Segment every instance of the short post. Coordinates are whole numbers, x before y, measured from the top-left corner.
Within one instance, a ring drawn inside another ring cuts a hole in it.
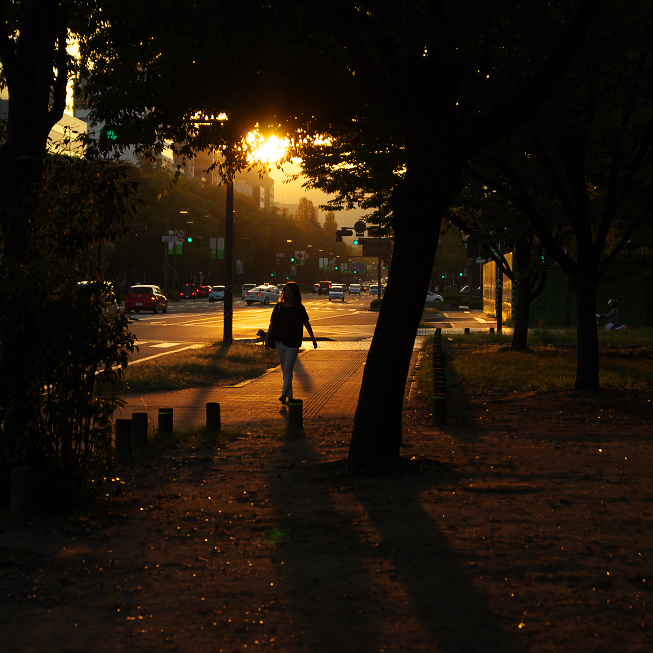
[[[173,408],[160,408],[158,412],[158,431],[159,435],[168,436],[166,437],[172,436],[173,428]]]
[[[138,412],[136,413],[132,413],[132,444],[134,449],[140,449],[147,448],[148,444],[148,413],[144,412]]]
[[[12,515],[28,514],[33,510],[35,495],[35,473],[33,467],[15,467],[11,469],[10,510]]]
[[[220,432],[221,428],[221,421],[220,404],[217,402],[208,402],[206,405],[206,434],[216,434]]]
[[[116,457],[119,463],[123,463],[130,462],[132,451],[132,419],[116,419],[115,426],[115,443]]]
[[[441,344],[441,328],[436,328],[434,336],[432,356],[433,376],[433,391],[432,404],[433,426],[440,427],[446,424],[446,381],[444,369],[444,357]]]
[[[299,399],[292,399],[288,401],[288,410],[289,414],[288,427],[288,431],[299,431],[303,430],[303,400]]]
[[[494,335],[495,333],[495,328],[493,327],[489,327],[489,333],[490,335]]]
[[[464,330],[464,335],[470,335],[470,329],[469,327],[465,327]]]

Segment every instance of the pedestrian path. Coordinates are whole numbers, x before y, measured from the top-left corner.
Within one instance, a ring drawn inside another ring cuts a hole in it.
[[[229,387],[222,386],[204,387],[175,391],[146,393],[141,395],[126,395],[122,398],[128,403],[114,414],[114,418],[130,418],[133,412],[148,412],[151,425],[156,426],[159,408],[173,408],[175,429],[205,424],[205,405],[209,402],[219,402],[223,426],[244,426],[264,423],[284,425],[284,410],[279,401],[282,385],[282,374],[279,367],[275,367],[261,377]],[[371,342],[370,338],[362,341],[352,342],[320,342],[318,349],[308,348],[300,353],[295,365],[293,385],[294,396],[304,400],[303,413],[305,419],[320,418],[353,418],[356,409],[365,363]],[[417,358],[417,352],[424,338],[418,337],[415,342],[411,370]]]

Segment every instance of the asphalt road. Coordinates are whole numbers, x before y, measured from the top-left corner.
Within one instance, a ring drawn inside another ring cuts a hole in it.
[[[213,343],[223,338],[224,308],[222,302],[208,303],[207,299],[169,303],[167,314],[152,314],[142,313],[135,315],[130,330],[136,336],[140,351],[133,356],[134,360],[171,351],[176,351],[199,344]],[[335,340],[361,340],[372,336],[379,313],[369,310],[370,297],[366,296],[345,295],[345,301],[329,301],[326,296],[308,295],[303,298],[315,336],[319,338]],[[249,305],[237,298],[234,302],[233,325],[233,339],[255,338],[259,329],[267,330],[274,304],[267,306],[257,304]]]
[[[209,304],[207,299],[170,303],[167,314],[152,314],[142,313],[135,316],[130,329],[137,339],[139,351],[133,355],[133,360],[162,355],[222,340],[224,307],[221,301]],[[303,297],[315,336],[319,339],[342,341],[357,341],[372,337],[379,312],[368,310],[371,299],[366,293],[361,296],[345,295],[345,301],[329,301],[327,297],[309,294]],[[234,301],[233,328],[233,339],[244,339],[255,338],[259,329],[267,330],[274,305],[254,304],[250,306],[238,298]],[[438,318],[443,322],[457,328],[487,326],[495,326],[495,321],[487,319],[481,311],[451,310],[444,309]]]

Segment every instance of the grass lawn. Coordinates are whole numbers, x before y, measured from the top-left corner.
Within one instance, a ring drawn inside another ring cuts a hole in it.
[[[574,389],[576,365],[575,333],[534,330],[529,336],[529,350],[524,352],[509,349],[511,336],[482,334],[443,336],[443,346],[446,351],[446,363],[445,370],[448,386],[454,394],[464,388],[478,393],[490,390],[513,391],[557,391]],[[626,332],[599,332],[600,363],[600,382],[603,389],[640,390],[653,390],[653,369],[651,362],[653,343],[653,329],[631,329]],[[432,389],[431,367],[432,337],[424,344],[424,357],[419,371],[420,389],[428,397]]]
[[[279,361],[275,350],[267,350],[264,346],[238,343],[234,343],[230,345],[219,342],[199,349],[188,350],[149,361],[130,365],[124,372],[127,388],[126,392],[141,392],[164,390],[176,390],[210,384],[232,384],[260,376],[268,369],[276,366]]]

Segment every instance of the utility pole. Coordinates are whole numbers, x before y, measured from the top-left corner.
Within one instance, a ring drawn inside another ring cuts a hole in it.
[[[169,243],[165,241],[164,246],[164,292],[167,298],[169,293],[168,284],[168,261]],[[167,205],[165,208],[165,236],[169,236],[169,223]],[[173,245],[174,248],[174,242]]]
[[[234,215],[233,208],[234,196],[233,181],[228,181],[226,188],[226,207],[225,230],[225,282],[224,303],[223,342],[228,343],[233,343],[233,260],[234,238]],[[228,168],[228,174],[232,174],[230,170]]]

